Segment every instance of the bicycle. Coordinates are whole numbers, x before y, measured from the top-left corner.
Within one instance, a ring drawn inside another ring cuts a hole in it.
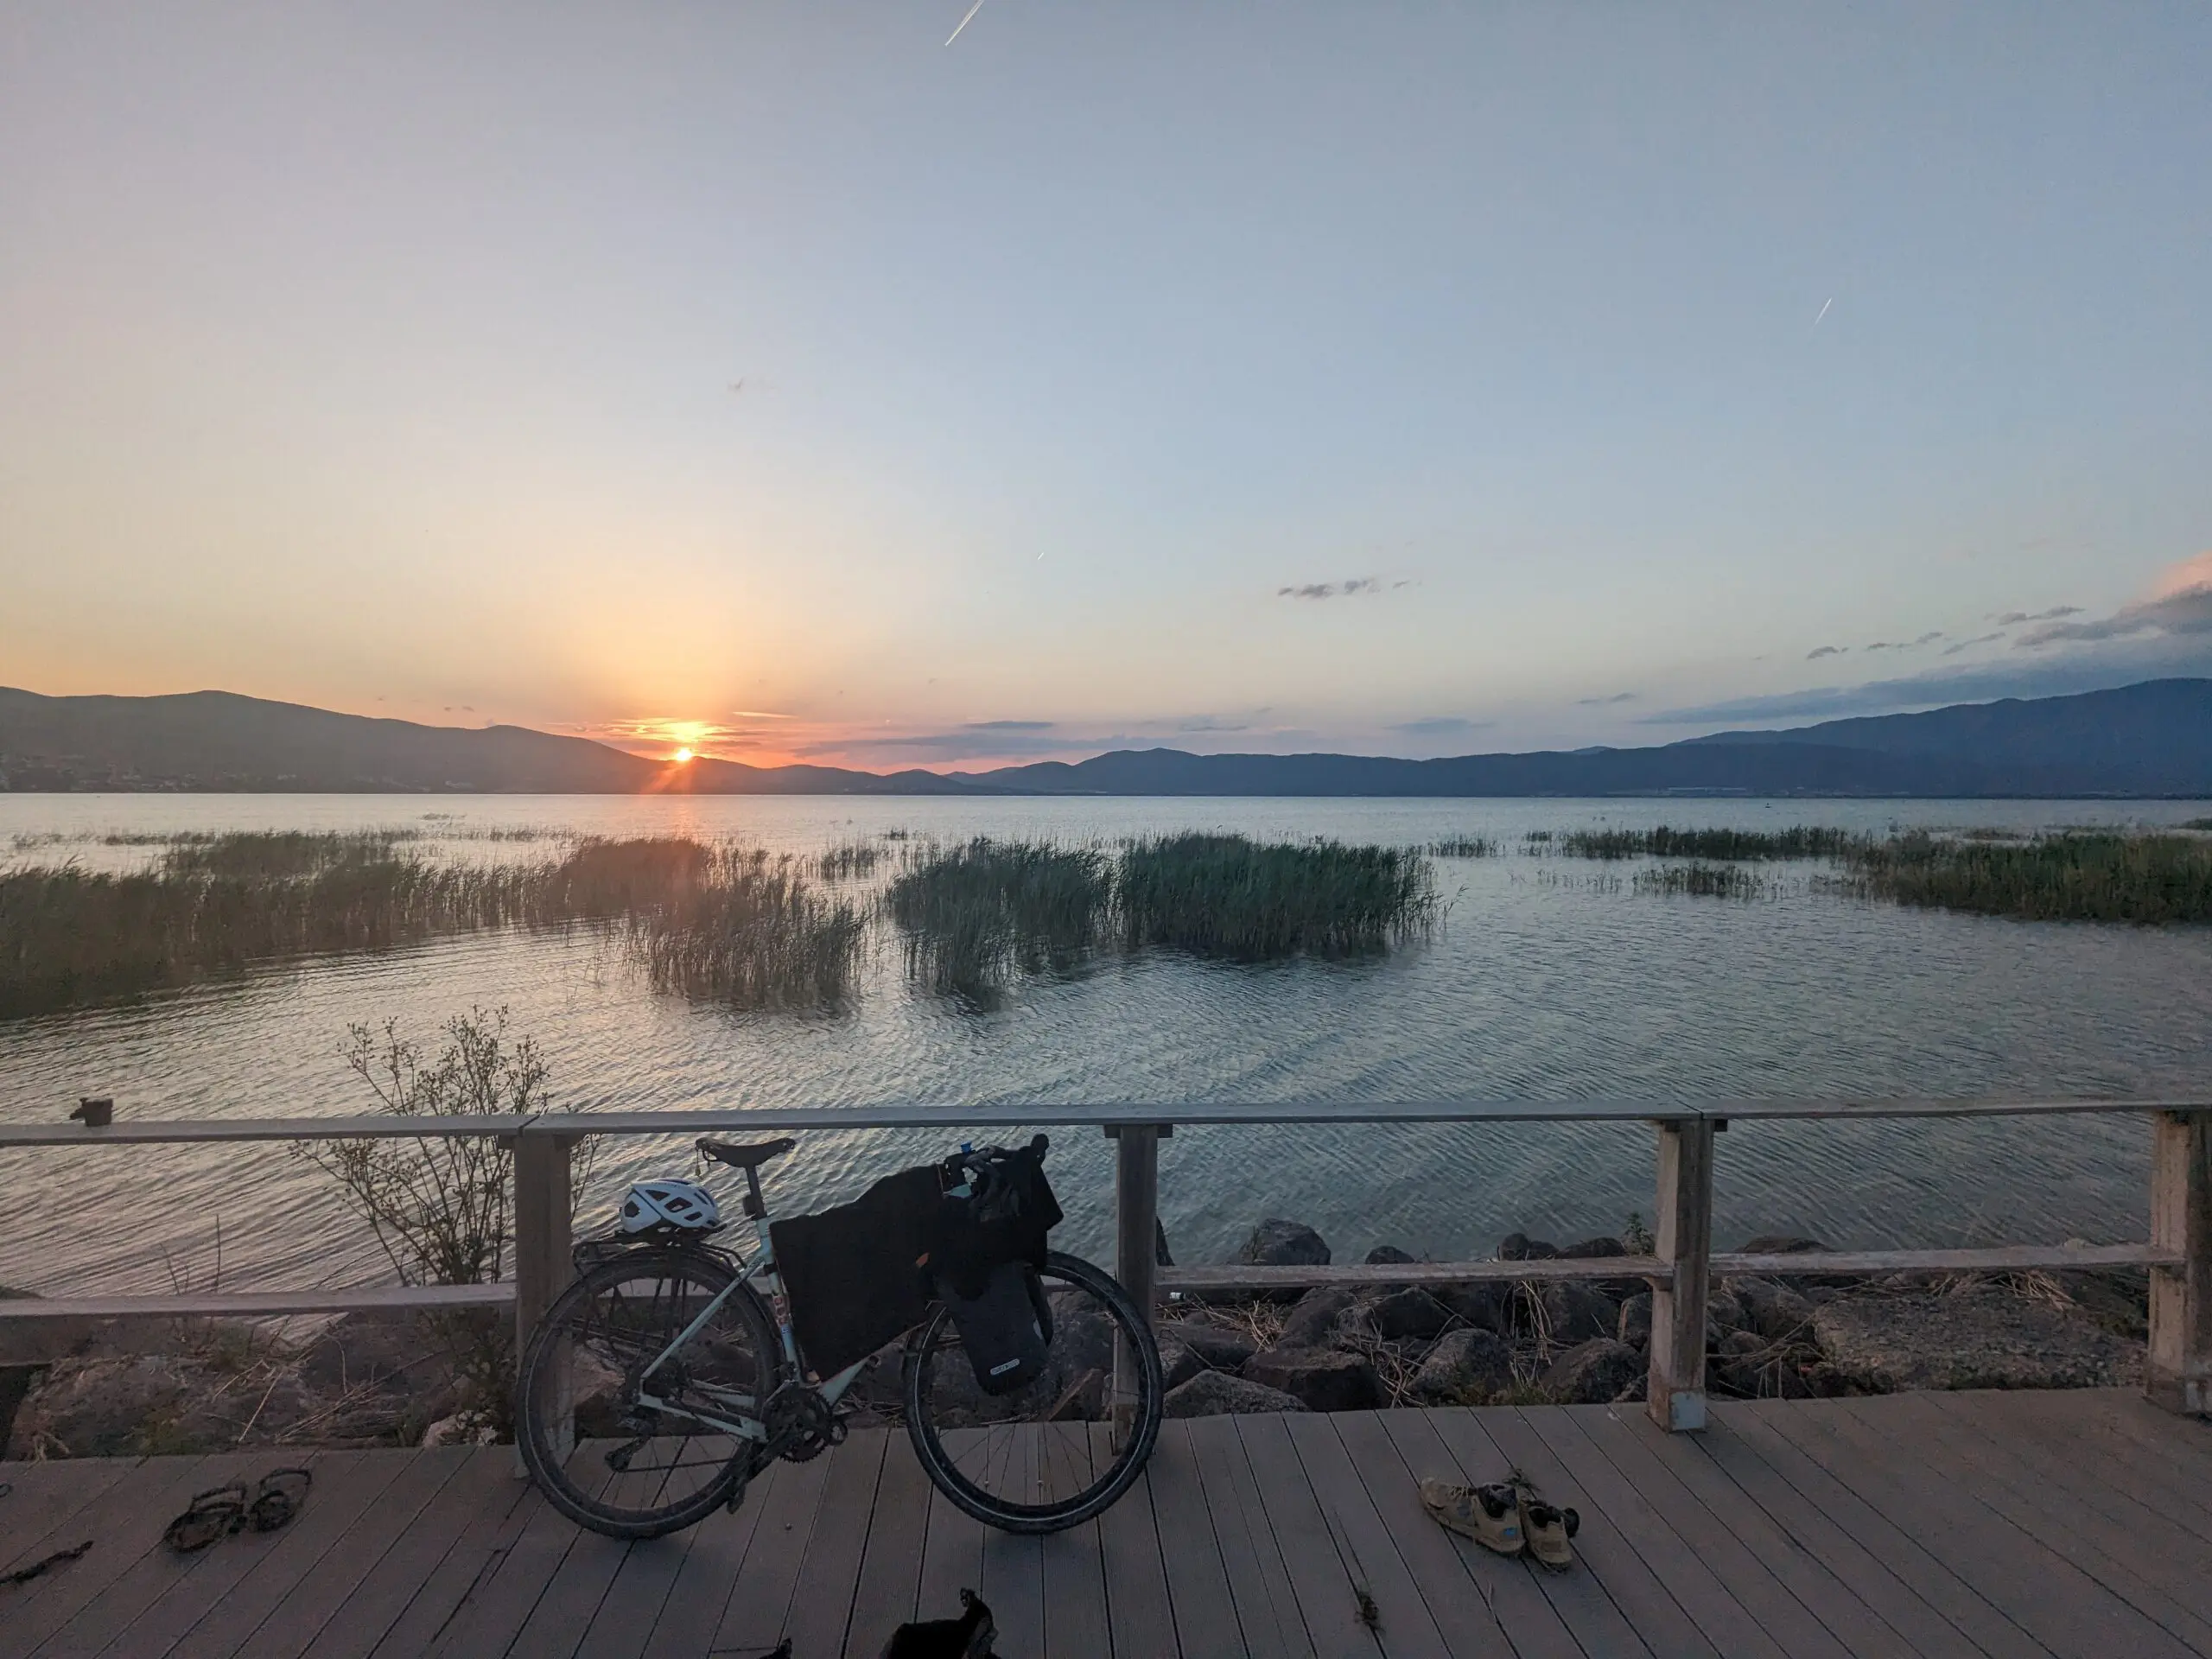
[[[701,1156],[746,1174],[745,1211],[759,1239],[751,1262],[708,1242],[721,1224],[710,1193],[693,1186],[708,1221],[658,1225],[630,1239],[587,1240],[577,1250],[578,1275],[533,1331],[518,1372],[518,1446],[528,1471],[556,1510],[594,1531],[627,1539],[662,1536],[741,1502],[750,1480],[779,1458],[804,1461],[841,1442],[852,1422],[888,1403],[876,1376],[884,1349],[817,1382],[805,1364],[761,1191],[760,1166],[797,1146],[790,1137],[747,1146],[699,1140]],[[1052,1250],[1026,1273],[1047,1362],[1027,1384],[1004,1392],[972,1362],[941,1287],[904,1339],[897,1398],[912,1444],[930,1480],[967,1515],[1010,1533],[1046,1533],[1074,1526],[1103,1512],[1134,1484],[1157,1439],[1166,1385],[1150,1324],[1113,1277],[1077,1257]],[[989,1147],[946,1160],[945,1168],[979,1182],[1007,1153]],[[1029,1151],[1040,1160],[1046,1140],[1038,1135]]]

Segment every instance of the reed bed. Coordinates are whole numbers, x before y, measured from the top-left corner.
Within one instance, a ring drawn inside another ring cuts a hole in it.
[[[2034,919],[2115,921],[2152,924],[2212,921],[2212,843],[2184,835],[2064,832],[2012,843],[1961,841],[1913,832],[1853,850],[1848,875],[1832,884],[1846,890],[1913,906]]]
[[[820,1007],[838,1004],[849,996],[866,946],[866,920],[856,906],[817,893],[789,860],[771,861],[761,850],[683,842],[693,854],[656,899],[634,906],[626,920],[626,942],[656,988],[753,1007]]]
[[[1710,897],[1747,900],[1764,896],[1767,890],[1766,879],[1755,871],[1736,863],[1662,864],[1634,873],[1631,889],[1639,895]]]
[[[407,858],[331,865],[289,878],[246,878],[158,870],[123,874],[97,874],[70,867],[0,872],[0,1018],[16,1017],[190,982],[237,970],[255,960],[321,952],[384,949],[437,935],[503,925],[519,912],[526,874],[521,871],[437,868]]]
[[[184,985],[237,972],[256,963],[321,953],[385,950],[442,936],[509,926],[627,925],[632,951],[658,982],[748,1002],[843,995],[859,957],[865,926],[854,908],[823,903],[793,872],[734,849],[672,838],[582,842],[557,861],[486,866],[435,864],[399,849],[382,831],[346,836],[283,833],[198,837],[175,844],[151,869],[124,874],[92,873],[73,865],[0,871],[0,1018],[20,1017]]]
[[[1132,841],[1122,852],[1115,887],[1122,938],[1128,946],[1166,945],[1237,960],[1262,960],[1305,954],[1334,957],[1372,952],[1432,930],[1442,913],[1428,864],[1418,853],[1376,846],[1354,847],[1325,840],[1302,844],[1264,844],[1235,835],[1182,834]]]
[[[1713,861],[1751,861],[1833,859],[1844,856],[1866,843],[1866,837],[1842,830],[1801,824],[1770,832],[1726,829],[1680,830],[1663,825],[1647,830],[1578,830],[1529,836],[1529,842],[1545,843],[1561,855],[1608,861],[1642,857],[1682,858]]]
[[[938,988],[966,992],[996,985],[1015,972],[1066,969],[1097,943],[1108,922],[1113,899],[1112,869],[1106,855],[1096,849],[977,838],[956,846],[917,849],[885,895],[885,908],[902,934],[909,976]]]
[[[1457,835],[1429,842],[1426,849],[1432,856],[1458,858],[1491,858],[1499,856],[1502,849],[1500,842],[1494,838],[1478,835]]]
[[[817,878],[824,882],[861,880],[872,877],[886,850],[872,842],[860,841],[836,844],[814,855],[810,861]]]

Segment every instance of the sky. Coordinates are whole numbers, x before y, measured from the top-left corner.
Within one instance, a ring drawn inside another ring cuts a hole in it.
[[[165,7],[15,0],[0,10],[0,683],[52,694],[227,690],[442,724],[513,723],[745,760],[962,769],[1122,747],[1434,754],[1614,743],[2212,671],[2212,8],[2171,6],[1084,5],[1039,0],[953,3]]]

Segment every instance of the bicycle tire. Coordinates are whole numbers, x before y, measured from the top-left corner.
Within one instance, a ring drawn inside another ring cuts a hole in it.
[[[547,1409],[549,1389],[558,1385],[547,1369],[556,1362],[556,1342],[597,1296],[619,1284],[653,1274],[687,1281],[707,1294],[717,1294],[739,1276],[728,1263],[703,1251],[647,1248],[624,1251],[593,1265],[557,1298],[533,1332],[518,1373],[516,1413],[517,1446],[529,1475],[553,1507],[580,1525],[608,1536],[626,1539],[655,1538],[693,1525],[728,1502],[740,1480],[750,1473],[737,1462],[751,1450],[741,1447],[719,1474],[677,1503],[651,1508],[629,1508],[604,1502],[571,1475],[572,1457],[559,1456],[560,1434]],[[757,1363],[764,1363],[771,1387],[760,1390],[763,1396],[783,1380],[785,1368],[775,1330],[756,1292],[746,1286],[723,1306],[734,1313]]]
[[[1097,1516],[1122,1497],[1141,1473],[1154,1448],[1164,1414],[1165,1374],[1153,1330],[1117,1280],[1089,1262],[1058,1251],[1048,1253],[1044,1276],[1048,1285],[1056,1278],[1080,1289],[1102,1305],[1137,1357],[1136,1400],[1123,1447],[1104,1476],[1080,1492],[1044,1503],[1018,1503],[986,1491],[963,1477],[927,1412],[923,1396],[929,1355],[935,1350],[951,1316],[941,1304],[909,1339],[904,1382],[905,1420],[916,1453],[932,1484],[966,1514],[997,1529],[1017,1534],[1045,1534],[1071,1528]]]

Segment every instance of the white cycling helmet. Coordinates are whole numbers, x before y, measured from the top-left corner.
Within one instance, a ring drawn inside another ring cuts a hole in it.
[[[685,1179],[664,1179],[636,1183],[629,1190],[620,1209],[621,1230],[633,1234],[664,1225],[689,1230],[704,1230],[719,1225],[719,1208],[712,1193],[698,1184]]]

